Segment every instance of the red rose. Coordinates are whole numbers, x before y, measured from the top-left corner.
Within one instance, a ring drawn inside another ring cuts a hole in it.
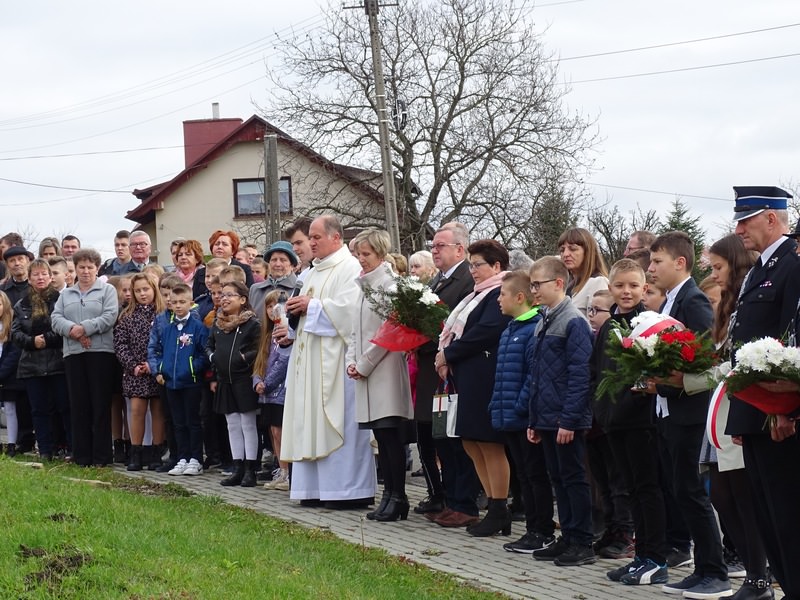
[[[681,349],[681,357],[688,362],[693,362],[696,356],[694,348],[688,345],[684,345]]]

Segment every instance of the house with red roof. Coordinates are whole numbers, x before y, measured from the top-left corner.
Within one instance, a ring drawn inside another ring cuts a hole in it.
[[[140,202],[125,215],[151,236],[154,257],[163,265],[170,264],[170,243],[177,238],[196,239],[205,247],[211,233],[218,229],[234,230],[241,235],[243,242],[254,242],[261,248],[266,244],[264,207],[265,135],[274,134],[277,138],[281,222],[285,226],[300,216],[329,211],[348,216],[351,223],[355,214],[361,222],[376,224],[384,222],[381,174],[334,163],[255,114],[245,121],[237,118],[215,118],[183,122],[185,168],[171,180],[132,192]]]

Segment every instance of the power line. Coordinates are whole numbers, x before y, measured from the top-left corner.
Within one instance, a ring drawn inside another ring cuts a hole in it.
[[[0,177],[0,181],[3,181],[23,185],[54,189],[100,193],[124,193],[129,194],[131,190],[120,190],[96,189],[62,186],[58,186],[25,181],[5,178]]]
[[[156,116],[136,122],[117,128],[66,141],[52,143],[31,147],[20,148],[12,150],[0,150],[0,153],[6,153],[27,151],[66,145],[118,132],[174,114],[195,106],[209,101],[252,84],[263,79],[260,75],[259,77],[246,82],[242,84],[189,104]]]
[[[312,31],[318,27],[323,19],[316,15],[298,22],[304,25],[297,30],[294,24],[239,47],[190,66],[160,77],[112,93],[97,97],[68,106],[0,121],[0,127],[46,119],[51,119],[63,114],[79,110],[87,110],[99,105],[116,102],[181,81],[248,57],[261,51],[268,46],[272,37],[286,32],[298,35]],[[251,46],[256,47],[244,52],[239,52]],[[255,61],[243,66],[247,66],[259,61]]]
[[[730,202],[731,198],[723,198],[699,195],[688,194],[677,192],[671,192],[638,188],[631,187],[597,183],[592,182],[588,182],[589,185],[606,188],[640,192],[683,197],[688,198],[703,199]]]
[[[576,84],[607,81],[643,77],[692,71],[747,64],[767,61],[800,56],[800,52],[791,54],[779,55],[761,58],[698,66],[681,68],[666,70],[615,76],[589,79],[570,82],[572,85]]]
[[[676,46],[716,40],[740,36],[773,31],[800,26],[800,22],[791,24],[777,26],[766,28],[713,36],[647,46],[625,49],[609,51],[549,60],[545,62],[561,62],[614,55],[642,51]]]
[[[210,146],[214,144],[210,143],[198,144],[186,146],[182,145],[151,147],[111,150],[79,152],[77,153],[69,153],[46,155],[37,155],[18,157],[0,157],[0,161],[6,161],[29,160],[87,156],[113,154],[119,154],[148,151],[170,149],[175,149],[194,146]]]

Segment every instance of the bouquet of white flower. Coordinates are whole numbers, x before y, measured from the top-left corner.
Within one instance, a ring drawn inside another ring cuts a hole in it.
[[[800,408],[800,394],[793,392],[772,392],[757,384],[766,382],[789,381],[800,385],[800,348],[786,345],[774,338],[765,337],[745,344],[735,351],[735,366],[726,378],[727,391],[731,395],[755,407],[768,415],[779,415],[788,414]]]
[[[393,351],[410,351],[429,341],[437,340],[443,324],[449,313],[449,309],[430,288],[414,276],[396,278],[396,285],[391,288],[365,288],[363,293],[375,312],[386,320],[371,341],[380,346]]]

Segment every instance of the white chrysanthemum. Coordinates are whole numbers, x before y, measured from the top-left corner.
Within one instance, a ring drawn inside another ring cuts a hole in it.
[[[658,336],[653,335],[646,337],[639,337],[634,340],[635,344],[644,350],[649,357],[653,357],[655,354],[655,348],[659,340]]]
[[[635,328],[639,325],[645,323],[652,323],[657,322],[663,318],[661,314],[654,311],[644,311],[631,319],[631,327]]]
[[[406,285],[409,289],[417,291],[422,292],[429,288],[424,284],[418,280],[408,280]]]
[[[423,304],[430,305],[434,305],[439,302],[439,298],[437,294],[433,293],[430,289],[425,289],[422,294],[420,300]]]
[[[742,370],[762,372],[769,372],[787,361],[796,361],[800,356],[793,349],[785,347],[779,340],[772,338],[763,338],[746,344],[736,351],[737,366]]]

